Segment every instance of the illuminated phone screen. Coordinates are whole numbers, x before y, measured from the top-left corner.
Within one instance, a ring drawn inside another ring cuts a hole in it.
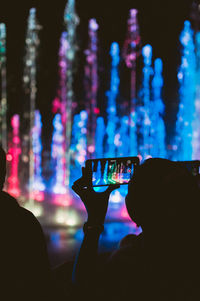
[[[128,184],[134,173],[136,168],[139,164],[139,158],[137,157],[124,157],[122,158],[113,158],[99,159],[87,160],[86,163],[86,168],[90,169],[92,173],[92,186],[105,186],[119,184]]]

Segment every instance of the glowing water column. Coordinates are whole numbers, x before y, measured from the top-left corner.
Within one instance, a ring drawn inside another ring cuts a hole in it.
[[[129,132],[130,140],[130,155],[137,155],[137,144],[136,121],[136,61],[137,57],[139,54],[139,47],[141,42],[138,23],[137,16],[138,11],[135,9],[131,9],[129,13],[128,24],[128,28],[127,37],[124,44],[123,55],[127,67],[130,69],[131,73],[131,77],[130,104],[130,116],[129,120],[130,126]]]
[[[66,192],[65,179],[64,177],[65,171],[63,162],[64,158],[64,153],[63,144],[64,142],[63,127],[61,115],[57,113],[54,117],[53,122],[53,133],[52,138],[51,155],[53,159],[54,163],[55,170],[54,177],[52,192],[56,194],[65,194]]]
[[[0,142],[5,151],[7,151],[7,120],[6,116],[7,112],[7,100],[6,81],[6,27],[4,23],[0,23],[0,63],[1,83],[1,89],[0,109]]]
[[[117,157],[120,157],[125,156],[125,157],[130,155],[128,146],[130,142],[129,141],[129,120],[128,116],[124,116],[120,119],[120,123],[119,132],[116,134],[115,139],[115,145],[117,145]]]
[[[67,33],[68,32],[63,32],[61,35],[60,41],[59,58],[59,75],[60,79],[58,92],[58,96],[57,103],[59,100],[60,104],[58,106],[57,104],[58,113],[59,111],[62,115],[62,119],[63,125],[66,129],[66,113],[67,93],[67,89],[66,85],[67,79],[67,64],[66,53],[68,48]],[[55,108],[55,101],[53,104]]]
[[[7,181],[8,185],[7,186],[7,191],[13,196],[17,198],[20,196],[19,172],[19,157],[21,153],[20,140],[19,130],[20,124],[19,115],[15,114],[11,119],[12,133],[12,137],[10,142],[9,143],[9,147],[7,157],[8,164],[10,165],[9,171],[9,175]]]
[[[181,63],[178,71],[179,91],[179,96],[180,100],[179,107],[176,124],[176,143],[177,153],[175,159],[180,160],[192,160],[192,147],[193,125],[193,121],[195,109],[195,85],[196,87],[195,78],[195,71],[196,65],[195,54],[194,49],[195,51],[193,36],[193,31],[189,21],[184,21],[184,27],[180,35],[181,51]]]
[[[192,142],[193,150],[192,159],[196,160],[200,160],[200,114],[200,32],[197,32],[195,35],[195,42],[196,66],[196,85],[195,104],[195,112],[193,126],[193,138]]]
[[[88,143],[87,148],[87,157],[92,158],[94,154],[95,150],[95,142],[96,124],[97,114],[99,113],[99,109],[97,107],[97,102],[98,80],[98,75],[97,52],[97,35],[98,25],[95,19],[91,19],[89,22],[89,41],[88,48],[85,52],[86,56],[85,77],[86,104],[86,110],[88,114],[87,138]]]
[[[142,49],[143,60],[144,62],[143,73],[142,90],[140,91],[142,100],[142,103],[140,109],[143,115],[139,125],[139,134],[141,138],[140,137],[139,145],[138,150],[139,148],[139,154],[141,155],[142,159],[145,159],[150,155],[152,146],[151,131],[151,102],[150,97],[151,87],[150,82],[151,84],[152,66],[151,68],[152,58],[152,49],[151,45],[145,45]]]
[[[67,32],[63,32],[61,36],[60,42],[59,57],[59,86],[58,90],[57,95],[53,102],[52,106],[53,113],[58,113],[54,117],[53,124],[54,130],[52,138],[52,147],[53,153],[52,151],[53,164],[56,171],[56,183],[54,183],[55,187],[53,187],[53,193],[59,193],[57,187],[63,186],[61,190],[60,189],[61,194],[65,191],[66,171],[66,126],[67,118],[66,114],[67,94],[67,85],[66,87],[67,79],[67,60],[66,55],[68,47],[69,49],[67,38]],[[54,151],[54,148],[58,149],[57,148],[56,144],[59,143],[58,152]],[[63,179],[60,179],[62,175]],[[57,143],[57,138],[59,140]],[[59,123],[62,122],[62,124]]]
[[[41,115],[40,113],[37,109],[35,112],[35,117],[34,126],[32,129],[32,136],[33,142],[32,140],[34,159],[34,172],[33,185],[32,190],[33,198],[38,201],[43,201],[44,199],[44,195],[45,185],[43,181],[42,174],[42,145],[41,136],[42,126]]]
[[[27,181],[29,178],[28,189],[29,199],[30,203],[33,203],[32,195],[32,191],[34,188],[34,162],[33,139],[33,130],[35,123],[35,103],[37,87],[36,86],[36,67],[37,51],[39,44],[38,32],[41,28],[38,23],[36,17],[36,8],[31,8],[29,12],[27,32],[26,35],[26,42],[25,44],[26,48],[25,63],[23,79],[25,95],[26,95],[25,102],[23,117],[23,125],[22,154],[22,160],[24,164],[23,168],[27,168],[27,173],[22,181]]]
[[[106,128],[105,127],[104,118],[102,116],[98,116],[96,122],[96,127],[95,144],[95,157],[97,158],[101,158],[105,157],[104,148],[104,140]],[[105,155],[108,156],[108,155],[109,154]],[[114,140],[113,141],[114,143]]]
[[[59,70],[59,83],[57,91],[57,94],[52,104],[52,111],[54,114],[58,113],[62,113],[62,118],[63,126],[66,125],[66,110],[67,90],[66,86],[67,76],[67,62],[66,53],[69,47],[67,39],[67,33],[65,30],[61,35],[60,40],[59,55],[58,53],[59,59],[59,64],[58,62]]]
[[[107,148],[105,153],[105,157],[115,157],[116,155],[116,149],[117,145],[115,144],[116,140],[115,139],[118,120],[117,115],[116,99],[119,92],[119,85],[120,81],[118,71],[118,67],[120,59],[119,52],[120,52],[118,43],[115,42],[111,44],[110,53],[112,61],[111,64],[111,72],[110,89],[107,93],[108,102],[107,105],[107,124],[106,128],[107,140]],[[103,127],[102,129],[102,134],[103,132]]]
[[[66,135],[66,164],[65,184],[68,188],[70,179],[70,160],[71,156],[70,151],[71,138],[72,124],[72,120],[73,108],[76,104],[74,103],[73,80],[75,56],[78,46],[76,38],[76,28],[79,22],[79,19],[76,13],[75,6],[75,0],[69,0],[67,3],[64,14],[64,20],[66,25],[67,37],[66,35],[67,40],[66,47],[66,62],[67,66],[66,75],[66,129],[65,127]]]
[[[162,61],[160,58],[156,58],[154,62],[154,75],[152,81],[152,99],[153,97],[151,104],[152,108],[151,109],[151,131],[152,143],[151,156],[154,157],[160,157],[164,158],[166,157],[166,153],[165,134],[166,133],[165,126],[163,118],[164,110],[165,108],[162,99],[162,93],[163,81],[162,72],[163,66]]]
[[[72,129],[72,137],[71,146],[72,156],[71,169],[70,173],[71,175],[70,179],[73,184],[73,181],[79,178],[81,173],[81,168],[83,165],[86,159],[87,151],[87,117],[88,119],[87,112],[83,109],[80,113],[75,115],[74,117]]]

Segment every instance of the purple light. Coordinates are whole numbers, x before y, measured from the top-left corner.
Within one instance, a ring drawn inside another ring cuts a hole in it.
[[[97,31],[99,27],[96,21],[96,19],[90,19],[89,24],[89,28],[94,31]]]

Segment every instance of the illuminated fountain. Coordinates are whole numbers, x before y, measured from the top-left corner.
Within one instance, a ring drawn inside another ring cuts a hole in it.
[[[72,134],[71,149],[72,155],[71,176],[71,183],[78,178],[81,173],[81,167],[83,166],[86,159],[87,149],[87,117],[88,119],[87,112],[84,110],[74,116],[74,119],[72,129]]]
[[[52,188],[52,193],[59,194],[64,194],[66,193],[66,189],[64,179],[64,175],[65,167],[63,163],[64,155],[63,143],[64,143],[63,127],[61,115],[57,113],[54,118],[53,121],[53,133],[52,138],[51,157],[54,162],[53,163],[53,164],[55,172],[54,173],[54,182]]]
[[[118,71],[118,67],[120,59],[120,51],[118,43],[114,42],[111,46],[110,50],[111,60],[112,58],[111,65],[111,70],[110,89],[107,93],[107,100],[108,98],[107,107],[107,123],[106,128],[107,142],[105,154],[105,157],[116,157],[117,153],[118,140],[116,138],[117,132],[117,128],[119,120],[117,114],[117,110],[116,99],[118,95],[119,91],[119,87],[120,81]],[[100,153],[98,157],[102,157],[103,154]],[[105,131],[102,125],[102,132],[106,132]]]
[[[136,126],[137,121],[136,106],[137,102],[136,95],[137,97],[136,84],[136,60],[140,53],[139,49],[141,45],[141,40],[139,30],[139,26],[137,16],[138,11],[135,9],[131,9],[129,12],[129,17],[127,22],[128,24],[127,36],[124,43],[123,51],[123,55],[126,65],[130,70],[130,91],[129,126],[129,149],[128,153],[133,156],[137,155],[137,151],[138,147],[137,142],[137,124]]]
[[[67,188],[65,184],[65,155],[63,146],[64,142],[64,131],[61,114],[57,113],[54,117],[53,122],[53,132],[52,136],[51,155],[52,164],[54,172],[49,191],[49,193],[53,195],[53,203],[57,205],[65,206],[69,205],[68,199],[66,196],[67,192]]]
[[[129,14],[127,36],[122,51],[120,51],[119,43],[113,42],[110,48],[111,65],[109,74],[110,78],[110,87],[106,92],[107,102],[105,113],[99,111],[97,95],[100,85],[98,74],[98,39],[97,34],[99,25],[95,19],[89,19],[88,45],[85,51],[85,63],[83,83],[85,90],[84,108],[79,110],[78,103],[75,102],[73,89],[74,75],[74,64],[77,49],[76,34],[76,27],[78,23],[78,18],[75,11],[75,1],[68,1],[64,15],[64,22],[67,30],[61,34],[59,54],[59,85],[56,96],[52,104],[52,110],[54,114],[50,165],[52,173],[51,179],[46,183],[43,177],[45,173],[42,169],[42,152],[43,146],[41,140],[42,123],[40,113],[36,110],[35,101],[37,87],[36,82],[36,61],[39,43],[38,36],[39,25],[37,23],[35,9],[31,9],[28,21],[24,75],[23,79],[24,83],[25,101],[22,123],[22,137],[19,132],[19,128],[13,127],[13,137],[19,134],[22,139],[14,146],[16,150],[21,147],[21,161],[18,165],[19,156],[10,163],[18,167],[11,166],[10,177],[17,177],[17,170],[21,172],[20,181],[26,184],[21,194],[29,201],[24,205],[40,217],[52,205],[55,209],[51,217],[55,223],[67,225],[76,225],[84,215],[80,203],[76,201],[76,197],[70,188],[72,184],[81,174],[81,167],[84,166],[85,160],[91,158],[133,156],[140,155],[143,159],[149,156],[165,156],[165,130],[163,118],[164,110],[162,99],[162,88],[163,84],[161,59],[156,59],[152,68],[152,48],[149,44],[142,48],[143,70],[139,94],[136,85],[136,60],[140,53],[140,37],[137,19],[137,10],[130,10]],[[122,185],[119,190],[113,192],[110,200],[109,217],[128,219],[124,203],[124,197],[127,192],[127,185]],[[117,105],[120,98],[120,62],[123,59],[130,74],[130,97],[125,100],[128,105],[128,111],[121,113],[121,107]]]
[[[140,91],[140,96],[138,110],[138,121],[137,121],[139,129],[139,137],[138,148],[139,154],[143,160],[150,156],[151,152],[152,145],[151,134],[151,101],[150,97],[151,93],[151,87],[152,65],[152,49],[151,45],[145,45],[142,49],[143,60],[144,64],[143,68],[143,72],[142,87]]]
[[[86,58],[85,73],[84,79],[85,85],[86,98],[85,100],[86,110],[88,115],[87,128],[87,157],[90,158],[94,157],[95,149],[95,144],[96,124],[97,114],[99,113],[99,109],[97,107],[97,102],[98,80],[98,74],[97,70],[98,66],[97,51],[97,35],[98,25],[95,19],[89,19],[89,33],[88,31],[89,38],[88,47],[85,51]]]
[[[74,82],[74,65],[76,52],[78,48],[76,37],[76,28],[79,22],[79,19],[76,13],[75,6],[75,0],[69,0],[67,3],[64,14],[64,20],[66,27],[67,34],[66,37],[66,68],[67,66],[66,73],[66,105],[64,114],[66,114],[66,121],[64,127],[66,135],[66,139],[65,141],[66,145],[65,152],[65,162],[66,166],[65,170],[65,184],[67,188],[69,186],[70,176],[70,166],[71,154],[70,149],[71,141],[71,137],[73,114],[73,108],[77,105],[74,103],[73,80]],[[64,103],[65,106],[65,102]]]
[[[195,33],[195,42],[196,66],[196,79],[195,77],[196,82],[195,105],[195,111],[193,125],[193,139],[192,144],[193,150],[192,159],[195,160],[200,160],[200,130],[199,132],[200,124],[200,32],[196,32],[198,33]]]
[[[32,144],[33,148],[34,166],[33,184],[32,191],[32,198],[35,200],[39,201],[39,202],[44,200],[44,192],[46,187],[45,186],[44,181],[42,175],[42,147],[43,149],[41,138],[42,124],[40,111],[36,110],[34,116],[35,114],[34,126],[32,129]]]
[[[152,146],[150,155],[153,157],[157,157],[166,158],[167,155],[166,150],[166,131],[164,122],[163,117],[165,109],[162,98],[162,93],[163,81],[162,72],[163,66],[162,61],[160,58],[156,58],[154,62],[154,72],[152,82],[152,93],[151,114],[151,132]]]
[[[54,196],[54,203],[66,206],[70,204],[69,198],[66,197],[66,193],[70,193],[69,187],[70,183],[70,175],[71,165],[73,164],[71,144],[72,132],[73,110],[75,107],[73,86],[74,76],[74,64],[78,47],[76,37],[76,28],[79,22],[79,19],[76,13],[74,0],[68,1],[64,11],[64,24],[67,30],[62,33],[60,41],[59,58],[59,74],[60,78],[57,96],[54,100],[52,109],[55,114],[53,122],[53,126],[54,130],[52,138],[52,144],[51,148],[52,162],[55,172],[52,180],[53,188],[51,192]]]
[[[105,112],[100,112],[98,104],[98,93],[101,83],[98,76],[98,32],[99,26],[94,18],[89,20],[88,29],[88,44],[84,52],[85,60],[83,84],[85,91],[85,96],[83,100],[84,107],[80,108],[75,100],[74,81],[75,70],[74,66],[78,48],[76,30],[79,20],[75,10],[75,0],[69,0],[65,9],[64,16],[65,31],[61,35],[59,54],[59,84],[56,97],[52,104],[52,110],[54,114],[50,166],[52,173],[51,179],[46,184],[44,177],[42,150],[46,147],[41,142],[41,136],[42,126],[40,113],[36,109],[35,102],[37,87],[36,78],[37,56],[39,43],[38,34],[40,27],[37,22],[35,9],[31,9],[29,14],[26,41],[26,53],[23,79],[25,99],[22,118],[15,114],[11,121],[11,131],[7,157],[9,168],[7,190],[13,195],[19,198],[23,197],[22,204],[29,209],[37,216],[44,216],[51,205],[55,209],[53,215],[47,214],[54,223],[74,226],[81,222],[84,215],[82,208],[75,195],[70,188],[72,184],[81,174],[81,169],[86,159],[93,158],[108,157],[139,156],[142,161],[149,157],[168,157],[166,150],[166,132],[164,120],[165,108],[162,97],[163,82],[163,64],[160,58],[153,58],[153,51],[151,45],[141,45],[141,40],[137,18],[137,10],[130,9],[127,23],[127,33],[122,50],[116,42],[111,43],[110,52],[110,71],[107,67],[110,79],[110,85],[106,95],[107,102]],[[181,63],[178,71],[179,91],[180,102],[177,117],[173,159],[180,160],[200,159],[200,33],[192,31],[189,21],[185,21],[183,30],[180,35],[181,53]],[[6,95],[5,66],[6,59],[5,52],[5,26],[1,24],[0,29],[1,104],[0,119],[0,140],[6,150],[7,147]],[[127,194],[127,185],[122,185],[119,190],[113,192],[110,199],[108,217],[119,219],[128,219],[123,197]],[[125,68],[125,72],[129,75],[129,95],[126,99],[120,96],[121,90],[120,83],[121,67]],[[143,65],[141,79],[137,72],[137,59],[140,54]],[[96,175],[96,181],[102,172],[99,165]]]
[[[196,74],[196,65],[195,48],[193,36],[193,31],[189,21],[184,21],[184,27],[180,35],[181,53],[181,63],[178,71],[179,91],[179,101],[180,99],[178,114],[177,113],[176,129],[175,144],[174,146],[176,151],[174,157],[175,160],[192,160],[193,146],[192,148],[193,132],[193,122],[194,118],[195,108]]]
[[[0,69],[1,83],[1,87],[0,92],[1,90],[0,101],[0,142],[2,146],[6,151],[7,149],[7,116],[6,118],[7,110],[7,95],[6,76],[6,27],[4,23],[0,23]]]
[[[100,116],[98,118],[97,116],[96,125],[95,142],[95,157],[98,158],[102,158],[106,156],[105,154],[104,156],[104,139],[106,130],[105,125],[104,118]]]
[[[24,194],[29,201],[29,206],[30,208],[34,207],[34,196],[32,192],[34,189],[34,181],[35,161],[33,147],[33,129],[35,125],[35,106],[37,86],[36,81],[37,57],[39,43],[38,32],[41,28],[37,21],[35,8],[31,8],[29,12],[27,30],[25,44],[25,50],[26,50],[24,71],[23,78],[25,97],[23,112],[23,118],[21,122],[22,126],[22,156],[21,154],[22,163],[21,167],[24,172],[24,176],[22,180],[24,184],[23,191]]]
[[[66,104],[67,100],[66,97],[67,91],[66,86],[67,64],[66,54],[68,46],[67,33],[63,32],[60,39],[59,60],[59,85],[57,93],[57,97],[54,100],[52,105],[52,110],[54,114],[53,125],[53,129],[51,149],[51,154],[52,164],[55,171],[54,175],[55,179],[52,184],[53,186],[52,193],[57,194],[59,189],[59,194],[66,194],[66,184],[65,186],[66,178],[66,128]]]
[[[21,149],[19,131],[20,123],[19,119],[19,115],[16,114],[11,118],[12,136],[9,142],[8,147],[7,160],[8,162],[9,172],[7,180],[7,191],[13,196],[17,198],[21,195],[21,190],[19,180],[19,158],[21,153]]]

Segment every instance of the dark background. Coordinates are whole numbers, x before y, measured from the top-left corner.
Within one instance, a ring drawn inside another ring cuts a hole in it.
[[[84,103],[84,97],[83,88],[80,80],[84,63],[83,60],[83,50],[86,48],[88,35],[87,33],[88,21],[91,18],[96,18],[99,25],[98,38],[99,36],[99,72],[105,79],[102,83],[99,104],[103,112],[104,100],[104,95],[109,83],[109,71],[108,66],[110,45],[114,40],[122,46],[126,35],[128,13],[130,8],[137,8],[139,12],[138,17],[140,27],[140,31],[143,45],[148,43],[152,45],[153,49],[153,58],[161,57],[163,61],[164,89],[164,99],[166,106],[166,113],[165,118],[169,132],[172,130],[175,121],[178,101],[177,93],[177,67],[180,59],[179,48],[179,35],[185,20],[190,19],[192,2],[191,0],[168,0],[164,1],[158,0],[130,0],[117,1],[111,0],[101,0],[97,1],[85,0],[76,0],[76,9],[80,19],[80,23],[77,29],[78,33],[79,48],[76,69],[75,92],[76,100],[80,105]],[[40,43],[38,57],[37,82],[38,90],[36,103],[42,114],[43,122],[43,136],[50,137],[52,115],[51,112],[51,105],[52,101],[55,96],[58,83],[58,57],[59,41],[62,30],[66,28],[63,23],[63,16],[66,0],[40,0],[12,1],[8,0],[5,2],[1,1],[0,8],[0,22],[5,22],[7,26],[7,68],[8,106],[8,115],[9,117],[16,113],[20,114],[23,101],[22,76],[24,52],[24,44],[28,12],[31,7],[36,7],[39,22],[42,26],[40,33]],[[122,84],[126,79],[121,78]]]

